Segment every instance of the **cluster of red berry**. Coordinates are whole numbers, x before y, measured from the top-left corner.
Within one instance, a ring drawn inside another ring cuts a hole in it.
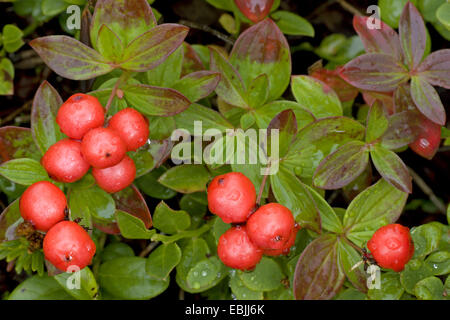
[[[43,249],[45,258],[57,268],[63,271],[67,271],[70,266],[75,266],[82,269],[90,263],[96,251],[96,246],[85,229],[76,223],[71,221],[65,221],[66,216],[67,202],[65,194],[56,186],[52,183],[47,181],[39,181],[27,188],[21,197],[19,203],[19,208],[21,215],[26,222],[31,223],[36,231],[46,232],[43,243]]]
[[[231,223],[235,225],[225,232],[219,239],[217,251],[219,257],[224,264],[232,268],[243,270],[251,270],[258,264],[263,255],[276,256],[289,253],[290,249],[294,244],[299,227],[296,223],[290,210],[277,203],[271,203],[261,206],[255,212],[256,204],[256,191],[252,182],[244,174],[237,172],[231,172],[214,178],[208,187],[208,205],[211,212],[217,215],[226,223]]]
[[[50,147],[42,158],[41,163],[51,177],[57,181],[72,183],[82,178],[92,166],[92,173],[96,182],[101,188],[110,193],[118,192],[131,184],[134,180],[136,172],[134,161],[126,155],[126,151],[134,151],[146,143],[149,135],[148,120],[137,111],[131,108],[122,109],[110,119],[107,127],[103,127],[106,112],[96,97],[79,93],[72,96],[60,106],[56,119],[61,131],[69,137],[59,141]]]

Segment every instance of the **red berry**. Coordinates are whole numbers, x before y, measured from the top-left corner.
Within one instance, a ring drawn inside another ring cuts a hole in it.
[[[145,144],[149,136],[149,125],[144,116],[134,109],[131,108],[127,108],[122,110],[117,113],[110,119],[108,128],[109,127],[115,130],[120,136],[127,146],[127,151],[134,151]]]
[[[296,237],[299,230],[299,228],[295,227],[294,228],[291,232],[289,239],[285,245],[280,249],[266,249],[264,250],[264,254],[270,256],[274,256],[285,255],[289,254],[291,248],[295,243]]]
[[[254,208],[256,203],[256,191],[254,185],[246,176],[239,172],[233,172],[215,177],[209,185],[207,194],[209,210],[220,217],[226,223],[241,223],[246,221]]]
[[[283,206],[277,203],[270,203],[262,206],[251,215],[247,222],[247,230],[249,237],[254,244],[264,249],[281,249],[286,245],[290,237],[291,232],[295,225],[295,220],[290,210]]]
[[[272,7],[274,0],[234,0],[236,5],[243,14],[249,19],[253,22],[257,22],[263,20],[269,13]]]
[[[414,252],[414,244],[411,237],[409,229],[399,224],[391,224],[380,228],[375,232],[367,244],[368,248],[380,267],[393,270],[399,272],[403,270],[405,265],[411,258]]]
[[[27,221],[31,222],[35,229],[42,231],[48,231],[51,227],[65,218],[65,210],[67,206],[67,201],[64,193],[55,185],[47,181],[39,181],[28,187],[22,195],[19,202],[19,207],[22,218]]]
[[[62,104],[58,111],[56,121],[60,127],[61,131],[69,137],[75,139],[80,139],[91,129],[99,127],[103,125],[105,116],[103,108],[97,98],[86,94],[79,93],[73,95]]]
[[[50,147],[41,159],[41,163],[48,173],[50,177],[58,181],[69,183],[75,182],[83,177],[89,169],[90,165],[84,158],[81,152],[81,142],[67,138],[57,142]]]
[[[134,180],[136,173],[136,168],[133,160],[129,157],[125,156],[121,162],[114,166],[102,169],[93,168],[92,173],[98,185],[104,190],[109,193],[114,193],[119,191],[131,185]]]
[[[441,126],[433,122],[422,115],[419,115],[419,123],[416,129],[418,134],[415,141],[408,146],[416,153],[423,157],[428,159],[432,159],[436,153],[439,147],[441,140]]]
[[[91,130],[84,136],[81,144],[82,146],[82,153],[87,162],[91,164],[95,168],[105,168],[113,166],[119,163],[125,155],[126,151],[126,145],[117,132],[109,128],[100,127]]]
[[[229,267],[241,270],[251,270],[258,264],[262,257],[263,251],[252,243],[249,238],[245,226],[239,226],[228,229],[219,239],[217,250],[218,255],[222,262]]]
[[[75,266],[82,269],[90,263],[96,251],[96,247],[89,235],[80,225],[72,221],[63,221],[58,223],[50,229],[44,237],[43,248],[45,258],[57,268],[62,271],[66,271],[71,266]]]

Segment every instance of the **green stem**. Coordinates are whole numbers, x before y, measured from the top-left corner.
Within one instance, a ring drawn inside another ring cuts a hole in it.
[[[131,74],[129,71],[123,71],[121,75],[116,82],[114,86],[108,99],[107,103],[105,107],[105,114],[107,114],[110,107],[120,85],[121,84],[127,81]]]
[[[190,238],[197,237],[204,233],[208,231],[211,227],[209,224],[204,224],[203,226],[197,229],[193,230],[183,231],[179,233],[170,236],[166,235],[158,234],[153,235],[151,239],[153,241],[160,241],[166,244],[174,242],[184,238]]]

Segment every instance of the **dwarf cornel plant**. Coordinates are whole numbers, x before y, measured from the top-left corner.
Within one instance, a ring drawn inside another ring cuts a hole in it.
[[[375,20],[381,28],[369,29],[368,17],[354,16],[353,25],[358,37],[342,39],[357,49],[327,54],[326,45],[308,50],[329,58],[329,65],[315,64],[306,75],[292,75],[293,56],[286,35],[314,36],[313,26],[300,16],[278,9],[279,1],[259,1],[265,5],[252,12],[252,1],[206,0],[224,12],[220,22],[236,39],[231,47],[186,43],[189,27],[171,23],[159,24],[147,0],[97,0],[94,8],[83,2],[81,30],[76,36],[50,35],[33,39],[28,44],[54,73],[64,78],[91,84],[83,94],[97,98],[105,112],[104,126],[126,128],[120,120],[112,126],[109,120],[122,110],[136,109],[148,122],[148,142],[126,150],[136,169],[134,183],[118,190],[100,185],[91,168],[75,182],[56,181],[40,162],[50,147],[67,138],[55,120],[64,99],[48,81],[42,81],[32,100],[30,128],[10,126],[0,127],[0,187],[10,202],[0,216],[0,258],[8,263],[8,271],[24,275],[24,280],[9,292],[2,293],[4,299],[151,299],[171,288],[207,299],[372,299],[448,299],[450,288],[450,207],[446,218],[406,228],[398,223],[413,191],[413,176],[400,154],[408,148],[428,160],[433,158],[446,131],[446,109],[434,86],[450,89],[450,49],[430,52],[426,27],[422,15],[411,2],[405,2],[398,23],[398,33],[385,22]],[[58,222],[48,230],[52,243],[45,244],[46,231],[38,230],[19,204],[23,192],[30,186],[43,181],[50,182],[63,192],[68,202],[63,214],[58,208]],[[78,236],[71,239],[89,244],[89,252],[79,251],[62,258],[51,250],[65,250],[63,242],[71,228]],[[0,74],[1,93],[11,93],[11,67],[7,61]],[[231,216],[225,209],[244,205],[242,217],[233,225],[222,220],[222,216]],[[60,270],[76,258],[88,265],[74,274]],[[244,183],[226,186],[224,178],[234,171]],[[74,291],[66,282],[79,275],[80,288]],[[248,133],[258,129],[267,130],[261,139]],[[341,193],[346,200],[333,207],[333,199]],[[445,9],[439,9],[439,19],[445,22]],[[250,255],[238,257],[244,248]],[[263,240],[259,228],[268,234]],[[247,150],[244,154],[226,151]]]

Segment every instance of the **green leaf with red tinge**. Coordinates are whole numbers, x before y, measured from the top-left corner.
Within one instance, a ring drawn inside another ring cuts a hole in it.
[[[347,63],[340,71],[340,75],[348,82],[358,88],[365,90],[387,92],[394,91],[401,83],[406,82],[409,78],[407,71],[393,56],[381,53],[368,53],[360,56]]]
[[[288,151],[297,133],[297,123],[295,115],[292,109],[287,110],[283,111],[276,115],[269,124],[267,129],[268,137],[268,144],[267,151],[272,150],[271,144],[276,143],[279,145],[278,150],[279,150],[278,154],[279,158],[284,157]],[[270,130],[277,129],[279,133],[275,135],[275,141],[272,141],[273,134]]]
[[[351,182],[359,176],[363,172],[367,165],[369,160],[369,153],[365,143],[358,141],[350,141],[342,146],[322,160],[315,172],[313,180],[315,186],[324,189],[338,189],[343,187]]]
[[[330,70],[323,68],[315,70],[309,75],[322,81],[332,88],[338,96],[341,102],[346,102],[351,101],[356,98],[359,93],[359,90],[342,79],[339,75],[339,69],[334,70]]]
[[[221,53],[214,48],[210,47],[210,70],[221,73],[221,79],[215,90],[218,96],[226,102],[232,105],[237,106],[243,108],[248,108],[246,100],[246,90],[243,82],[239,73]]]
[[[147,0],[98,0],[96,5],[90,28],[90,36],[93,47],[97,49],[97,41],[101,26],[106,24],[120,39],[124,46],[126,46],[133,40],[140,35],[155,27],[157,23],[152,11]]]
[[[337,95],[332,88],[318,79],[308,76],[293,76],[291,84],[292,92],[296,100],[305,108],[311,111],[316,118],[321,118],[335,116],[341,116],[343,113],[341,103]]]
[[[325,300],[333,298],[341,288],[345,279],[345,275],[339,264],[338,251],[338,240],[335,235],[327,234],[316,239],[308,245],[301,255],[296,265],[293,285],[294,295],[297,300]]]
[[[267,18],[244,31],[238,38],[233,47],[230,57],[230,62],[235,67],[242,77],[244,84],[248,87],[253,79],[262,74],[266,74],[269,79],[269,101],[273,101],[281,96],[289,84],[291,72],[291,59],[289,45],[283,34],[275,23],[271,19]]]
[[[371,107],[367,118],[366,135],[366,142],[370,143],[381,137],[385,133],[388,128],[388,120],[381,104],[378,100]]]
[[[353,19],[353,25],[355,30],[361,39],[367,53],[383,53],[393,55],[397,60],[401,60],[402,54],[399,37],[395,30],[381,20],[375,21],[380,24],[380,28],[372,29],[368,29],[368,23],[369,17],[359,16],[355,15]]]
[[[61,131],[55,120],[59,108],[63,102],[58,92],[45,80],[38,89],[34,97],[31,112],[31,128],[34,140],[40,149],[43,155],[51,145],[64,138],[65,136]]]
[[[29,42],[30,46],[34,49],[49,67],[60,76],[73,80],[85,80],[94,78],[112,71],[116,67],[108,62],[96,51],[73,38],[68,36],[47,36],[35,39]]]
[[[439,50],[430,54],[425,59],[420,65],[417,70],[420,77],[422,77],[427,80],[430,84],[450,89],[450,49],[446,49],[442,50]]]
[[[257,124],[259,128],[264,129],[268,126],[270,122],[279,112],[290,109],[293,110],[296,117],[298,129],[301,129],[307,125],[313,122],[315,119],[311,112],[304,108],[299,104],[295,102],[286,100],[278,100],[265,104],[264,106],[258,107],[254,110],[254,116]]]
[[[120,88],[124,91],[124,96],[130,106],[147,115],[152,116],[171,116],[179,113],[188,108],[191,103],[188,99],[176,90],[140,84],[136,84],[134,85],[130,84]]]
[[[372,160],[377,170],[383,178],[395,187],[403,192],[412,193],[412,179],[406,166],[398,155],[393,152],[378,145],[371,146],[370,152]]]
[[[425,25],[421,15],[415,6],[409,1],[404,8],[399,23],[399,33],[401,46],[405,60],[410,69],[411,70],[415,69],[419,64],[421,62],[425,52],[427,37]]]
[[[194,48],[186,42],[183,42],[183,59],[181,76],[184,76],[190,73],[207,69],[206,66],[201,58]],[[196,45],[203,49],[206,53],[209,60],[209,55],[207,47],[200,45]]]
[[[283,203],[293,214],[296,221],[301,226],[319,233],[321,232],[321,220],[318,208],[312,196],[306,187],[293,173],[281,166],[276,174],[270,176],[270,180],[273,193],[279,203]]]
[[[206,97],[211,93],[212,93],[217,86],[220,80],[220,74],[215,72],[209,71],[199,71],[188,74],[173,84],[172,88],[180,92],[192,102],[194,102]]]
[[[361,247],[368,241],[376,230],[381,227],[390,223],[394,223],[400,216],[405,205],[408,194],[394,187],[385,180],[381,179],[376,183],[359,194],[349,205],[344,216],[343,222],[347,238],[356,244]]]
[[[349,242],[346,238],[338,238],[338,246],[339,262],[343,271],[347,277],[350,282],[359,290],[366,293],[368,289],[367,286],[367,275],[364,269],[364,265],[360,264],[358,268],[352,269],[356,264],[362,261],[361,254],[353,248]]]
[[[146,32],[131,42],[125,47],[122,61],[120,65],[124,69],[132,71],[141,72],[149,70],[157,66],[161,63],[182,44],[187,34],[189,29],[184,26],[176,24],[162,24]]]
[[[12,240],[16,238],[15,230],[20,220],[22,219],[19,207],[19,198],[7,206],[0,215],[0,242],[7,240]]]
[[[32,136],[30,128],[27,128],[10,126],[0,127],[0,163],[13,159],[22,158],[32,158],[36,160],[40,160],[41,154]]]
[[[380,141],[380,145],[385,148],[392,150],[395,150],[403,147],[409,144],[415,140],[417,136],[419,128],[417,115],[420,114],[416,111],[408,111],[399,112],[394,114],[388,118],[388,128],[382,136]]]
[[[427,118],[436,123],[443,126],[446,122],[446,115],[444,107],[437,92],[423,77],[419,76],[413,76],[411,82],[411,96],[420,112],[426,116]]]
[[[264,105],[264,103],[268,100],[270,91],[269,88],[270,85],[268,76],[265,74],[261,74],[261,75],[252,80],[248,87],[247,98],[250,107],[254,108],[258,108]]]

